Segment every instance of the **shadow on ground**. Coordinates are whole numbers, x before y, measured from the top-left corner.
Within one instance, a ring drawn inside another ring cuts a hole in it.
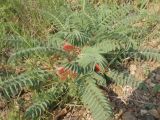
[[[150,73],[146,79],[144,80],[142,80],[142,84],[140,84],[138,88],[134,89],[128,86],[124,86],[123,88],[118,86],[112,86],[113,90],[114,91],[109,91],[109,97],[113,106],[114,106],[115,116],[115,120],[160,120],[160,67],[159,67],[150,72]],[[142,72],[141,70],[141,74],[143,74]]]

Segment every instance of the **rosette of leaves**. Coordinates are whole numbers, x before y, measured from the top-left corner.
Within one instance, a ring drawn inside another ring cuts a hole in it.
[[[2,95],[11,100],[13,96],[17,96],[19,92],[25,89],[36,91],[36,96],[33,104],[26,110],[25,117],[27,119],[35,119],[39,117],[52,107],[61,106],[66,103],[72,102],[76,100],[81,103],[82,103],[91,111],[92,115],[95,120],[108,120],[112,118],[112,108],[107,97],[103,93],[99,86],[107,87],[109,80],[123,86],[128,85],[132,87],[138,87],[141,83],[137,82],[134,77],[122,71],[118,72],[119,67],[125,59],[134,59],[158,61],[160,60],[160,51],[148,49],[141,49],[140,45],[146,40],[148,36],[152,38],[153,31],[149,28],[154,28],[154,26],[160,22],[158,18],[160,16],[148,15],[145,9],[136,9],[131,5],[126,5],[122,6],[105,4],[96,5],[84,0],[74,3],[74,10],[72,5],[64,0],[62,4],[58,4],[51,10],[47,11],[43,10],[42,17],[48,19],[52,22],[56,32],[50,35],[46,41],[29,39],[25,39],[22,37],[17,37],[20,39],[11,39],[6,43],[13,47],[13,52],[8,60],[8,64],[12,64],[14,66],[22,65],[27,66],[27,70],[22,74],[10,76],[10,80],[4,80],[1,84],[1,91]],[[34,61],[40,61],[38,65]],[[74,95],[69,91],[73,91],[74,87]],[[29,65],[27,61],[32,61]],[[143,25],[137,24],[143,22]],[[48,65],[44,67],[44,63]],[[159,33],[156,33],[157,38]],[[13,43],[17,42],[17,44]]]

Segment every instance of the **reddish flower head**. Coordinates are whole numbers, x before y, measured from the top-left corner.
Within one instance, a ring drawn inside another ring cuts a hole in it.
[[[77,77],[77,73],[72,72],[71,70],[67,70],[63,67],[58,67],[56,73],[60,79],[61,80],[65,81],[65,79],[66,81],[68,77],[69,78],[73,79]]]
[[[63,50],[66,51],[71,52],[69,51],[73,51],[75,48],[76,47],[70,44],[66,43],[63,45]]]
[[[100,71],[100,67],[97,63],[95,66],[95,72],[99,72]]]
[[[67,74],[68,74],[64,67],[58,67],[56,73],[59,77],[61,80],[66,80],[67,78]]]
[[[65,68],[63,67],[58,67],[57,70],[57,74],[63,74],[65,72]]]

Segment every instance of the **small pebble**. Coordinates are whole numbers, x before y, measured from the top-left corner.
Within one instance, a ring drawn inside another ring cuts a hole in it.
[[[159,81],[160,79],[160,75],[158,73],[155,78],[156,81]]]
[[[148,113],[148,111],[143,109],[141,111],[140,109],[141,116],[142,116]]]

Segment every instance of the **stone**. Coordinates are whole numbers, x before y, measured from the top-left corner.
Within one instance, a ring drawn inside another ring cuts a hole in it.
[[[150,79],[154,80],[156,76],[156,73],[153,72],[152,74],[151,72]]]
[[[142,116],[148,113],[148,111],[143,109],[141,111],[140,109],[141,116]]]
[[[156,109],[152,109],[147,112],[149,113],[155,117],[155,118],[160,119],[160,116],[157,110]]]
[[[137,118],[135,117],[133,112],[127,112],[123,114],[122,119],[123,120],[137,120]]]
[[[160,74],[157,74],[155,78],[156,81],[159,81],[160,79]]]

